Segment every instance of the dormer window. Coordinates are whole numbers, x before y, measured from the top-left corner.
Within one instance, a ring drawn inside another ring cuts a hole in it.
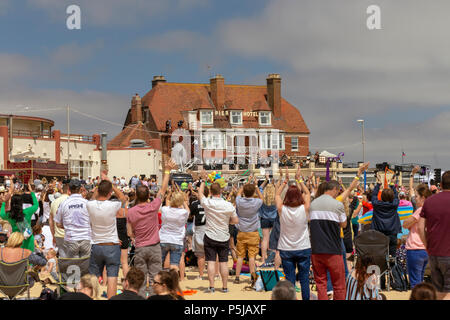
[[[200,123],[203,125],[212,125],[213,123],[213,111],[211,110],[204,110],[200,111]]]
[[[231,111],[230,114],[230,123],[233,125],[242,125],[242,111]]]
[[[265,126],[265,125],[270,126],[271,124],[271,112],[269,111],[260,111],[259,114],[259,124]]]

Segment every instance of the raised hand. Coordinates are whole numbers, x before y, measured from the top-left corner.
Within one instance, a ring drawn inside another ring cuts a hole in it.
[[[165,165],[168,170],[173,170],[177,168],[177,164],[174,162],[172,158],[170,158],[166,161]]]
[[[108,175],[108,171],[106,170],[102,170],[101,173],[101,180],[105,180],[109,181]]]
[[[361,166],[358,168],[358,176],[360,176],[365,170],[366,172],[369,167],[370,163],[370,162],[367,162],[365,163]]]
[[[419,172],[420,168],[419,166],[415,166],[412,170],[412,175],[417,174],[415,173]]]
[[[298,166],[295,176],[295,179],[298,180],[301,178],[301,168],[302,167]],[[303,181],[303,178],[302,179]]]

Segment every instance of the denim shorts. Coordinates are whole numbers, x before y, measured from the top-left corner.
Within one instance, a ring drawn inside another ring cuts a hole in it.
[[[120,245],[99,245],[93,244],[91,250],[90,262],[89,269],[89,273],[96,275],[97,277],[101,276],[104,268],[106,265],[107,277],[118,277],[119,270],[120,266],[120,260],[121,252]]]
[[[166,243],[162,243],[160,244],[161,248],[162,261],[163,265],[168,253],[170,252],[170,265],[178,266],[180,262],[181,256],[183,252],[184,248],[184,246],[175,244]]]

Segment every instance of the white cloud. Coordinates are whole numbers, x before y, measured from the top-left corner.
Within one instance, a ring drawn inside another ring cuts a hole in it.
[[[51,59],[52,63],[59,65],[70,65],[79,63],[88,59],[92,57],[95,53],[95,52],[103,47],[103,43],[102,40],[82,46],[75,42],[66,44],[59,47],[51,54]]]
[[[448,137],[450,130],[444,119],[448,119],[448,113],[441,113],[422,123],[410,124],[404,121],[402,116],[411,112],[420,113],[414,117],[425,119],[440,112],[443,106],[450,104],[450,44],[448,38],[450,2],[442,0],[434,1],[433,5],[419,0],[376,1],[381,8],[382,30],[369,31],[366,27],[366,9],[374,1],[360,0],[344,1],[286,0],[273,0],[260,12],[251,17],[246,17],[229,20],[220,24],[219,31],[222,46],[234,54],[249,58],[264,58],[285,66],[286,70],[283,75],[283,95],[301,110],[311,131],[311,146],[337,146],[350,145],[361,140],[360,128],[355,119],[362,118],[366,119],[367,158],[400,162],[402,145],[410,161],[423,161],[433,165],[437,162],[450,168]],[[361,147],[347,147],[346,159],[355,161],[360,159]],[[390,114],[397,118],[387,123],[379,119]]]
[[[21,55],[14,54],[0,53],[0,84],[5,85],[9,83],[13,82],[18,79],[28,76],[31,72],[30,68],[31,64],[31,60]]]
[[[131,1],[127,0],[79,0],[75,3],[80,6],[82,19],[82,30],[84,22],[88,25],[108,27],[108,26],[145,24],[147,19],[171,14],[173,11],[178,12],[193,9],[207,4],[208,0],[135,0]],[[52,18],[64,22],[67,17],[65,10],[68,5],[75,4],[70,0],[28,0],[29,5],[43,9],[50,14]]]
[[[9,0],[0,0],[0,15],[4,15],[7,11],[9,6]]]
[[[111,139],[120,132],[130,104],[131,98],[126,97],[112,93],[86,90],[86,91],[77,92],[72,90],[52,89],[31,89],[24,87],[17,87],[7,92],[0,90],[0,113],[10,113],[33,116],[37,116],[50,119],[54,121],[55,125],[54,129],[59,129],[63,132],[67,132],[66,125],[66,106],[70,106],[72,110],[75,109],[118,124],[114,125],[91,118],[80,115],[73,111],[70,116],[71,120],[71,132],[74,134],[91,134],[104,132],[108,132],[108,139]],[[61,108],[61,110],[47,110],[47,109]]]

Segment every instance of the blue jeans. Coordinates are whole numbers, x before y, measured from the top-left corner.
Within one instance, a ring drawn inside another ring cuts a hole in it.
[[[311,249],[306,249],[304,250],[286,251],[280,250],[280,255],[282,262],[282,266],[287,280],[291,282],[295,287],[296,277],[296,268],[298,269],[299,279],[301,286],[302,300],[310,300],[309,278],[309,274],[311,261]]]
[[[164,266],[164,262],[168,253],[170,252],[170,265],[178,266],[180,262],[184,247],[181,245],[166,243],[161,243],[160,245],[161,247],[162,263]]]
[[[349,273],[346,258],[346,251],[343,239],[341,239],[342,247],[342,251],[344,263],[345,273],[346,280]],[[333,289],[330,274],[328,270],[327,273],[327,290],[328,292],[333,291]]]
[[[422,282],[423,282],[425,269],[428,262],[428,255],[426,250],[407,250],[407,270],[410,282],[411,288],[413,290],[414,286]]]

